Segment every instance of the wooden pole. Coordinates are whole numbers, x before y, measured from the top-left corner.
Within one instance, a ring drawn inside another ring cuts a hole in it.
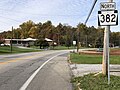
[[[13,33],[13,25],[12,27],[12,31],[10,44],[11,48],[11,54],[12,52],[12,45]]]

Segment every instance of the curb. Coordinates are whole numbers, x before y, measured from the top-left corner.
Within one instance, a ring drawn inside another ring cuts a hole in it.
[[[74,78],[75,77],[72,71],[73,68],[70,67],[70,64],[72,64],[70,58],[70,53],[67,57],[68,65],[70,69],[71,73],[70,71],[71,78]],[[80,83],[79,83],[75,85],[72,83],[73,90],[74,90],[75,86],[79,89],[77,90],[83,90],[79,87]]]

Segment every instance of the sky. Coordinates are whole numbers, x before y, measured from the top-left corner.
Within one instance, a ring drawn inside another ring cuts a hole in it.
[[[42,22],[43,23],[49,20],[53,22],[51,23],[56,26],[57,25],[60,23],[65,24],[71,25],[71,26],[75,27],[79,24],[77,23],[84,23],[88,15],[94,1],[95,0],[0,0],[0,32],[11,30],[12,26],[15,28],[18,28],[20,24],[29,20],[31,20],[36,23]],[[109,0],[98,0],[90,17],[86,25],[89,26],[95,26],[97,29],[98,25],[98,12],[100,9],[100,3],[102,2],[106,2]],[[118,32],[120,32],[120,18],[117,26],[111,26],[111,31]],[[114,0],[112,1],[116,2],[116,10],[118,10],[118,17],[120,17],[120,12],[119,14],[120,6],[120,0]]]

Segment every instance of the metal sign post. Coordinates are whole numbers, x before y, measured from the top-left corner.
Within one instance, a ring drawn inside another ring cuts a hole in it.
[[[75,49],[76,41],[73,41],[73,44],[74,48],[73,52],[75,52]]]
[[[110,26],[106,26],[106,30],[107,36],[106,35],[107,41],[106,49],[107,47],[106,52],[108,53],[106,53],[108,56],[106,56],[107,64],[106,62],[108,69],[108,86],[110,83],[110,70],[109,59],[109,36]],[[109,0],[109,2],[113,2],[113,0]]]

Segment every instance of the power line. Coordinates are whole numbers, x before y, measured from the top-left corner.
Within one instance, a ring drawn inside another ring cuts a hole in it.
[[[85,24],[86,24],[92,12],[97,1],[98,0],[94,0],[94,2],[91,9],[85,22]]]

